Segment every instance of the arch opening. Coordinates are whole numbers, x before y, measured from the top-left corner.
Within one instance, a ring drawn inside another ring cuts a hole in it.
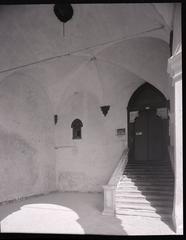
[[[150,163],[160,162],[168,158],[169,129],[168,126],[169,121],[168,116],[169,102],[163,94],[157,89],[149,83],[144,83],[133,93],[129,101],[127,109],[128,119],[128,137],[129,159],[130,162],[152,162]]]
[[[75,139],[81,139],[82,137],[81,129],[83,126],[82,122],[80,121],[82,120],[76,119],[72,122],[71,126],[72,130],[72,138]]]

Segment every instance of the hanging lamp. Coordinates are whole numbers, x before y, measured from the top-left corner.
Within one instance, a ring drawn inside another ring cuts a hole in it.
[[[63,24],[63,37],[65,34],[65,23],[69,21],[72,18],[73,14],[73,9],[71,5],[72,4],[66,3],[58,3],[60,4],[55,4],[54,7],[54,12],[56,16]]]

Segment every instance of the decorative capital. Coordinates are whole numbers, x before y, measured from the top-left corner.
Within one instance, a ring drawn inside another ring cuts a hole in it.
[[[182,51],[180,51],[175,55],[174,55],[168,59],[168,66],[167,71],[170,76],[173,80],[173,86],[175,82],[178,81],[182,80]]]

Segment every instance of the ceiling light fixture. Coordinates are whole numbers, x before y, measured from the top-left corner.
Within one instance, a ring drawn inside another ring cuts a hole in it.
[[[56,16],[63,24],[63,37],[65,34],[65,23],[69,21],[72,18],[73,14],[73,10],[72,6],[68,3],[63,3],[61,4],[55,4],[54,7],[54,12]]]

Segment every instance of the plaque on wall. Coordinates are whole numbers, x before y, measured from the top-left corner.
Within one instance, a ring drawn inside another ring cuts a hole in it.
[[[125,128],[119,128],[121,129],[116,129],[116,134],[117,136],[121,136],[125,135]]]

